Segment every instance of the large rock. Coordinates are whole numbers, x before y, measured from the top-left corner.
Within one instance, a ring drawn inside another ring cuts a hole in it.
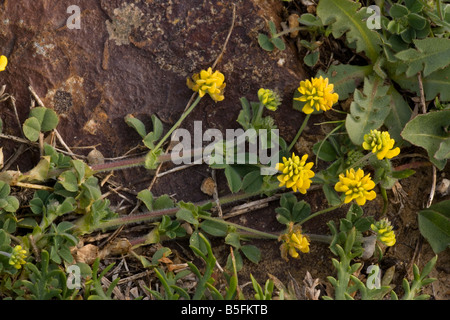
[[[267,20],[274,20],[279,28],[283,9],[280,1],[261,0],[243,1],[196,0],[184,1],[179,0],[103,1],[81,0],[76,2],[81,10],[80,29],[68,29],[66,23],[72,13],[67,13],[67,9],[75,1],[41,1],[4,1],[0,13],[0,51],[10,59],[7,71],[0,73],[0,84],[6,84],[8,92],[15,96],[20,119],[24,121],[28,115],[30,104],[29,84],[33,87],[46,106],[55,109],[61,117],[58,129],[66,143],[72,147],[95,145],[107,157],[120,156],[139,143],[140,137],[124,123],[124,117],[130,113],[141,119],[150,127],[150,115],[155,114],[163,121],[166,130],[179,118],[192,93],[186,86],[186,78],[193,73],[210,66],[220,54],[232,22],[233,3],[236,5],[236,19],[234,29],[225,52],[216,68],[224,73],[227,85],[224,102],[214,103],[209,97],[204,99],[182,126],[190,130],[194,120],[203,120],[203,128],[217,128],[225,132],[225,128],[237,128],[236,118],[241,108],[239,98],[243,96],[256,101],[256,92],[261,87],[276,89],[281,93],[284,102],[279,111],[272,114],[287,140],[292,139],[303,117],[301,113],[291,116],[292,95],[303,75],[303,71],[295,55],[295,49],[289,45],[285,51],[266,52],[258,46],[257,37],[259,32],[267,32]],[[4,113],[8,106],[1,104],[2,117],[10,134],[20,134],[11,112]]]

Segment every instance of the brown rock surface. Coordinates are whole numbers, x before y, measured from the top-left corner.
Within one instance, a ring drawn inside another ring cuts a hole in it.
[[[72,1],[42,1],[4,1],[1,10],[0,50],[9,57],[8,69],[0,75],[0,80],[15,97],[20,119],[24,121],[29,113],[30,97],[27,87],[31,85],[47,106],[56,110],[61,116],[59,131],[69,146],[101,145],[97,148],[107,157],[120,156],[139,142],[139,137],[123,120],[127,114],[132,113],[150,125],[149,118],[154,113],[163,121],[167,130],[179,117],[192,93],[185,85],[186,77],[213,64],[220,53],[232,21],[232,4],[236,3],[236,23],[226,51],[217,66],[226,76],[227,88],[225,101],[216,104],[208,98],[203,101],[184,125],[188,129],[193,120],[204,120],[203,127],[224,129],[237,127],[236,118],[240,108],[239,98],[244,95],[254,99],[258,87],[268,87],[279,90],[285,101],[284,108],[289,108],[293,91],[303,77],[302,70],[290,48],[282,52],[267,53],[259,48],[256,39],[258,32],[266,31],[266,19],[281,20],[278,16],[283,9],[279,1],[168,1],[164,0],[144,1],[77,1],[81,11],[81,29],[67,29],[66,22],[71,14],[66,12]]]

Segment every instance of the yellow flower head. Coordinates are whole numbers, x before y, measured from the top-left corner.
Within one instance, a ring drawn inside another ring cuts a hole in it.
[[[369,150],[376,154],[379,160],[386,158],[390,159],[396,156],[400,153],[400,149],[397,147],[393,149],[394,143],[395,145],[395,140],[390,138],[389,132],[385,131],[371,130],[369,134],[364,135],[364,141],[362,145],[365,150]]]
[[[331,109],[333,105],[337,102],[339,97],[338,94],[333,92],[334,88],[334,84],[328,84],[328,78],[323,79],[321,75],[319,78],[312,78],[310,82],[310,80],[301,81],[298,90],[302,95],[298,98],[294,98],[294,99],[302,102],[306,102],[302,110],[306,114],[310,114],[315,110],[319,111],[321,110],[326,111]]]
[[[9,260],[9,264],[13,266],[17,269],[20,269],[22,265],[26,263],[26,262],[24,259],[27,257],[25,249],[24,251],[20,245],[16,245],[18,246],[15,246]]]
[[[2,55],[0,57],[0,71],[4,71],[8,63],[8,60],[6,56]]]
[[[201,70],[201,72],[193,75],[191,80],[189,77],[187,80],[187,86],[194,91],[198,92],[202,98],[207,92],[215,102],[224,100],[224,90],[226,85],[224,81],[225,79],[224,75],[218,71],[213,72],[211,67],[207,70]]]
[[[258,98],[261,103],[269,110],[274,111],[276,111],[278,107],[281,103],[281,101],[277,93],[269,89],[265,89],[261,88],[258,91]]]
[[[393,228],[390,223],[387,219],[383,219],[379,221],[378,221],[374,224],[371,225],[371,229],[377,234],[377,239],[381,241],[383,243],[388,246],[393,246],[396,242],[395,234],[393,230]]]
[[[370,179],[370,174],[364,175],[364,172],[361,168],[356,171],[352,168],[349,170],[347,170],[345,176],[343,173],[338,176],[340,181],[336,183],[335,188],[336,191],[345,193],[345,198],[344,202],[348,203],[355,199],[358,205],[364,205],[367,200],[372,200],[376,197],[376,193],[372,190],[375,186],[375,183]]]
[[[309,189],[311,182],[310,178],[314,177],[314,173],[311,169],[313,165],[313,162],[306,163],[307,157],[309,156],[305,154],[301,159],[292,152],[292,157],[289,158],[283,157],[283,163],[278,163],[276,166],[276,170],[283,172],[277,177],[280,182],[279,187],[286,185],[287,188],[292,188],[295,193],[297,190],[303,194],[305,194],[307,189]]]
[[[287,253],[294,258],[298,258],[299,256],[298,250],[304,253],[308,253],[310,251],[309,246],[309,241],[307,237],[302,234],[301,227],[300,225],[293,226],[293,223],[291,222],[288,229],[287,233],[283,234],[279,237],[279,241],[283,241],[283,243],[280,247],[281,254],[284,260],[288,261]]]

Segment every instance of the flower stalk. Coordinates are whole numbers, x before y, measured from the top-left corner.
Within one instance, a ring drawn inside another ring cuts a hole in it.
[[[296,135],[292,141],[290,145],[289,145],[287,150],[290,151],[298,140],[303,131],[306,126],[311,115],[312,114],[307,114],[303,122]]]

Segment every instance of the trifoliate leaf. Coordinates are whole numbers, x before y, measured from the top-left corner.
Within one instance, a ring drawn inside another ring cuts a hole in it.
[[[347,41],[350,43],[356,42],[356,52],[363,52],[373,61],[375,62],[381,50],[381,41],[376,31],[370,30],[366,24],[366,19],[368,15],[365,9],[357,10],[361,7],[361,3],[348,0],[320,0],[317,9],[317,14],[321,19],[324,25],[332,24],[332,33],[335,38],[340,38],[345,32]]]
[[[390,16],[395,19],[401,18],[407,15],[409,11],[408,10],[405,6],[398,4],[393,4],[389,12]]]
[[[413,40],[414,43],[417,49],[408,49],[400,52],[395,55],[397,58],[405,62],[408,66],[406,73],[406,77],[411,77],[417,74],[418,72],[423,71],[423,76],[426,77],[436,70],[444,68],[450,64],[450,39],[440,38],[427,38],[420,40]]]
[[[387,94],[389,87],[383,85],[382,80],[378,77],[370,77],[365,79],[363,93],[356,89],[354,95],[354,100],[351,104],[350,108],[350,112],[347,116],[345,124],[348,134],[353,143],[360,146],[363,142],[363,136],[371,131],[369,130],[377,129],[383,124],[390,111],[389,102],[390,98]]]
[[[34,117],[38,119],[41,127],[41,131],[44,132],[50,131],[56,128],[58,124],[59,121],[58,116],[54,110],[48,108],[42,107],[37,107],[30,110],[30,117]]]
[[[24,134],[29,140],[34,142],[38,140],[41,129],[40,123],[38,119],[34,117],[27,118],[23,125],[23,130]]]

